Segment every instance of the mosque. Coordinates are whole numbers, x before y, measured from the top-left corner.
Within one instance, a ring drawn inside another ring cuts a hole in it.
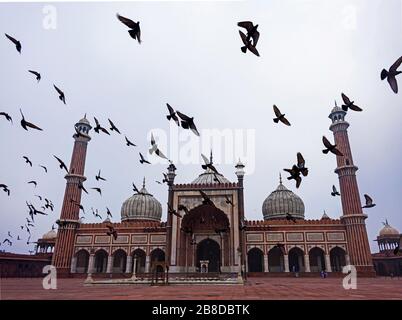
[[[167,214],[167,221],[161,221],[162,205],[148,190],[144,182],[141,190],[123,202],[121,209],[121,222],[83,223],[79,218],[79,207],[70,200],[80,203],[82,190],[78,186],[85,181],[84,168],[91,126],[85,117],[75,124],[74,145],[66,186],[64,198],[58,224],[58,232],[46,235],[48,240],[41,244],[43,252],[52,252],[51,259],[59,274],[68,277],[92,275],[101,277],[108,274],[126,276],[151,274],[156,267],[166,268],[170,275],[197,274],[228,274],[262,276],[284,275],[296,272],[306,276],[324,271],[328,273],[341,273],[344,265],[354,265],[359,275],[375,276],[374,261],[378,264],[389,247],[389,233],[395,246],[400,236],[399,232],[388,225],[380,236],[379,243],[384,251],[376,257],[371,255],[365,222],[367,215],[363,213],[356,176],[357,167],[354,163],[347,130],[350,124],[345,120],[346,112],[335,105],[330,114],[331,124],[329,128],[334,134],[335,143],[344,156],[336,156],[337,164],[335,171],[339,178],[342,207],[342,214],[337,218],[324,215],[318,220],[305,219],[305,207],[302,199],[286,187],[280,178],[278,187],[262,202],[262,220],[254,221],[247,220],[244,208],[244,187],[245,166],[240,161],[234,168],[236,179],[232,181],[207,169],[189,184],[175,184],[176,168],[172,162],[167,169],[168,204],[180,214]],[[399,254],[396,258],[396,271],[402,274],[402,260]],[[107,234],[108,226],[112,225],[117,232],[117,238]],[[200,191],[208,195],[214,204],[203,201]],[[286,220],[287,212],[295,218],[297,222]],[[177,210],[180,204],[188,208],[187,212]]]

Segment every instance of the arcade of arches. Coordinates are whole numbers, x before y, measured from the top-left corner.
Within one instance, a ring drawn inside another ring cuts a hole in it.
[[[303,250],[297,247],[292,248],[286,253],[284,249],[276,246],[269,250],[267,254],[264,254],[260,248],[255,247],[250,249],[247,254],[247,271],[252,273],[259,272],[318,272],[322,271],[333,272],[342,272],[342,269],[347,263],[348,258],[346,252],[341,247],[335,247],[330,250],[329,254],[326,254],[320,247],[315,247],[310,249],[307,255],[305,254]]]
[[[127,255],[126,251],[122,249],[118,249],[110,255],[103,249],[98,250],[91,255],[87,250],[83,249],[80,250],[74,255],[71,269],[72,273],[134,273],[132,272],[141,273],[146,273],[150,272],[150,265],[154,262],[158,261],[159,262],[165,261],[165,252],[159,248],[155,248],[148,256],[144,250],[138,248],[129,255]]]

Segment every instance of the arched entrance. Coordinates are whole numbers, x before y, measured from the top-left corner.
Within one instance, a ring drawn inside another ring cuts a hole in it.
[[[310,250],[309,255],[310,266],[311,272],[321,272],[322,270],[326,270],[324,254],[323,250],[317,247],[315,247]]]
[[[284,270],[284,255],[282,249],[278,247],[273,247],[268,253],[268,257],[269,271],[272,272],[283,272]]]
[[[125,271],[126,263],[127,259],[127,255],[125,251],[121,249],[118,249],[118,250],[114,252],[113,257],[114,257],[113,262],[113,273],[124,273]]]
[[[334,247],[330,252],[330,256],[331,268],[333,272],[342,272],[343,267],[346,265],[346,257],[345,259],[346,254],[344,250],[342,248],[338,247]]]
[[[88,269],[89,261],[89,253],[85,250],[81,250],[77,252],[76,257],[76,273],[87,273]]]
[[[144,273],[145,271],[146,257],[146,253],[141,249],[137,249],[133,252],[132,257],[133,255],[133,270],[131,271],[134,271],[134,261],[136,264],[136,273]]]
[[[95,254],[95,272],[98,273],[105,273],[107,269],[107,265],[108,255],[106,251],[101,249],[102,250],[98,250]]]
[[[248,251],[247,256],[248,268],[248,272],[263,272],[264,270],[264,265],[263,252],[258,248],[252,248],[252,249]]]
[[[201,268],[200,261],[208,261],[208,272],[220,272],[220,247],[218,243],[212,239],[208,238],[201,241],[197,246],[197,267],[200,269]]]
[[[303,260],[304,254],[303,252],[300,248],[296,247],[295,247],[290,250],[289,251],[288,256],[289,254],[289,270],[292,272],[304,272],[304,258]]]

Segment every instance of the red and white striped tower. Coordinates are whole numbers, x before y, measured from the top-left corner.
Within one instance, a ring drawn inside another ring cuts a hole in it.
[[[339,107],[335,104],[335,106],[328,117],[333,121],[329,129],[333,132],[336,146],[342,152],[344,156],[337,156],[337,167],[334,172],[338,174],[339,180],[343,213],[341,220],[345,226],[348,245],[348,251],[351,265],[354,265],[359,273],[373,274],[374,270],[371,255],[367,233],[365,223],[367,216],[362,211],[359,191],[355,172],[359,169],[354,164],[351,150],[347,130],[350,124],[345,121],[346,112]]]
[[[85,116],[75,126],[76,133],[73,136],[75,141],[70,164],[69,173],[64,177],[67,180],[60,218],[57,222],[59,226],[55,248],[52,260],[52,264],[57,268],[58,276],[65,276],[69,274],[71,267],[71,263],[75,238],[75,231],[79,223],[79,207],[76,203],[81,204],[81,196],[82,190],[78,187],[80,182],[84,182],[86,179],[84,172],[87,148],[87,145],[90,140],[89,132],[92,128]]]

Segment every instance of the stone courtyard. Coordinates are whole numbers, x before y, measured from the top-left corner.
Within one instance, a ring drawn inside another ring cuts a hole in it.
[[[343,300],[365,299],[376,300],[402,300],[402,278],[390,278],[379,277],[375,278],[362,278],[357,280],[357,289],[345,290],[342,285],[342,278],[249,278],[245,285],[176,285],[164,286],[136,285],[108,285],[84,286],[84,279],[58,279],[56,290],[43,290],[41,278],[10,278],[0,279],[0,300],[32,299],[67,300],[102,299],[124,300],[128,299],[137,300],[179,300],[183,299],[194,300],[242,300],[246,299],[265,300],[284,300],[288,299],[307,300],[326,300],[330,299]]]

